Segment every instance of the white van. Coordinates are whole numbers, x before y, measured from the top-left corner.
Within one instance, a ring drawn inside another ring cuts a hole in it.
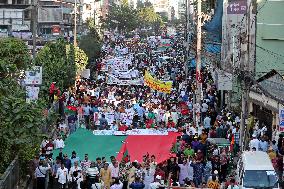
[[[237,169],[237,176],[236,180],[238,181],[240,188],[247,189],[264,188],[275,189],[279,189],[278,178],[271,161],[267,153],[260,151],[247,151],[243,152],[238,162]]]

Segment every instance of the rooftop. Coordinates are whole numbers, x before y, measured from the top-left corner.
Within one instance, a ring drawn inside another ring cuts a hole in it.
[[[277,71],[273,70],[272,70],[265,75],[257,80],[259,87],[260,88],[265,89],[264,94],[268,93],[268,95],[275,98],[276,100],[284,102],[284,80],[283,76],[278,73]]]
[[[274,170],[273,166],[269,157],[267,153],[260,151],[254,151],[256,152],[249,151],[245,151],[244,153],[243,151],[242,157],[244,165],[244,169],[247,170]]]

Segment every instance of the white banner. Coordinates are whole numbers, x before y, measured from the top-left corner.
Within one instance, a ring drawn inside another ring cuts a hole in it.
[[[115,77],[119,79],[129,79],[138,78],[140,76],[140,72],[136,69],[131,69],[127,71],[112,70],[114,71],[110,72],[113,73],[108,75],[113,75]]]
[[[84,78],[89,79],[91,74],[90,73],[90,69],[86,69],[82,70],[81,74],[80,74],[82,78]]]
[[[39,92],[40,88],[38,87],[30,86],[26,86],[26,101],[28,102],[33,101],[38,99]]]
[[[34,66],[32,70],[28,71],[25,71],[25,76],[26,76],[25,80],[25,84],[28,85],[41,85],[42,83],[42,67],[40,66]]]
[[[130,58],[118,57],[117,58],[113,58],[113,59],[106,60],[107,68],[112,70],[123,71],[128,71],[128,66],[132,64],[132,63]]]
[[[103,113],[105,116],[106,121],[107,119],[108,125],[110,125],[114,122],[112,121],[115,121],[114,116],[114,112],[95,112],[94,115],[94,119],[95,125],[99,125],[99,120],[102,116]]]
[[[177,132],[177,130],[173,129],[165,130],[147,129],[132,129],[134,130],[122,131],[104,130],[94,130],[93,133],[95,135],[168,135],[168,132],[171,131]]]
[[[142,78],[133,79],[123,80],[117,78],[113,75],[109,74],[106,75],[108,75],[107,84],[111,85],[115,84],[116,85],[143,85],[144,81],[144,79]]]

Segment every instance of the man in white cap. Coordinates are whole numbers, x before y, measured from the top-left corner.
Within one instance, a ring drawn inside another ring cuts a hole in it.
[[[157,175],[154,182],[150,184],[150,189],[157,189],[163,187],[164,187],[164,186],[161,181],[161,176],[159,175]]]
[[[218,170],[214,170],[213,174],[210,176],[209,177],[207,181],[208,184],[211,180],[212,182],[212,177],[215,176],[216,177],[216,181],[219,181],[219,175],[218,177],[219,173]]]
[[[255,148],[257,152],[259,149],[259,145],[260,141],[257,139],[255,134],[252,135],[253,139],[250,141],[249,146],[251,152],[253,148]]]

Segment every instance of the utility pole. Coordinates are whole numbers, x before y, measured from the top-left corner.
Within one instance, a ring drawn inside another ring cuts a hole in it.
[[[202,38],[201,27],[202,23],[201,22],[202,17],[201,8],[201,0],[198,0],[197,9],[197,18],[198,16],[197,23],[197,41],[196,58],[196,88],[195,92],[196,96],[196,104],[201,104],[201,93],[202,89],[201,68],[201,36]],[[198,125],[200,121],[200,114],[199,117],[196,113],[196,125]],[[199,112],[201,111],[199,110],[198,110]]]
[[[235,68],[235,36],[233,36],[232,39],[232,67]],[[228,93],[228,109],[231,110],[232,104],[232,95],[233,87],[232,85],[232,90],[229,90]],[[234,83],[234,74],[232,74],[232,83]]]
[[[185,54],[186,56],[184,62],[185,72],[186,80],[188,77],[188,69],[189,53],[189,41],[190,43],[189,38],[190,22],[189,17],[190,11],[189,7],[190,3],[189,1],[191,0],[185,0],[185,5],[186,11],[185,15],[186,19],[185,17],[186,23],[185,36],[186,46],[186,50],[185,48],[186,54]]]
[[[188,31],[187,32],[188,24],[188,1],[190,0],[186,0],[184,1],[185,3],[185,26],[184,31],[185,29],[184,36],[186,41],[187,41]]]
[[[246,52],[243,61],[244,59],[243,64],[241,69],[242,87],[242,105],[241,120],[240,137],[241,151],[244,151],[247,145],[247,136],[249,131],[247,129],[246,125],[246,121],[248,118],[248,113],[249,115],[248,108],[249,92],[251,85],[252,73],[251,75],[250,68],[251,57],[250,54],[250,34],[251,20],[250,16],[251,12],[251,1],[248,7],[248,13],[246,17],[246,42],[245,40],[246,48]]]
[[[32,23],[32,41],[33,47],[32,51],[33,59],[35,59],[36,55],[36,40],[37,32],[38,16],[38,4],[37,0],[33,0],[31,1],[32,5],[31,19]]]
[[[75,0],[74,9],[74,47],[78,46],[77,45],[77,0]]]

